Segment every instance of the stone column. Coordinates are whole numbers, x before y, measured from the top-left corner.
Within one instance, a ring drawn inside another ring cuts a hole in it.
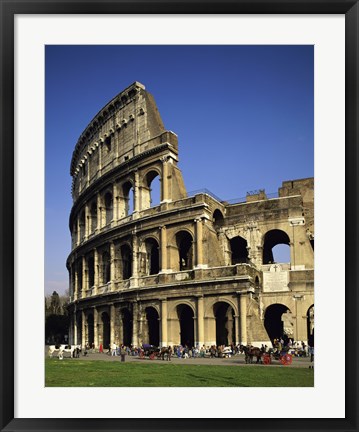
[[[84,298],[86,297],[87,279],[87,266],[86,257],[84,256],[82,256],[82,298]]]
[[[166,226],[162,226],[158,229],[160,229],[160,246],[161,256],[160,271],[164,273],[167,269],[167,233]]]
[[[115,307],[116,306],[112,305],[110,307],[110,344],[114,343],[115,339]]]
[[[140,195],[139,191],[140,187],[139,182],[139,174],[137,169],[134,173],[134,213],[135,213],[141,210],[140,199]]]
[[[84,346],[85,348],[87,340],[86,329],[87,328],[86,321],[86,316],[84,311],[82,310],[82,343],[81,343],[83,348]]]
[[[240,330],[240,319],[239,315],[235,315],[234,317],[235,321],[235,343],[236,345],[241,343]]]
[[[111,242],[110,245],[110,284],[111,290],[112,292],[115,288],[115,246],[113,242]]]
[[[199,219],[195,219],[196,227],[196,267],[199,268],[203,268],[203,233],[202,218],[197,218]]]
[[[136,347],[138,346],[138,306],[137,301],[134,301],[133,304],[133,322],[132,341],[132,345]]]
[[[165,202],[169,202],[170,200],[169,201],[168,174],[169,170],[168,161],[167,157],[163,157],[165,158],[162,158],[162,183],[161,181],[162,190],[161,203]]]
[[[77,300],[78,296],[78,271],[77,264],[74,269],[74,300]]]
[[[97,228],[95,229],[100,230],[102,227],[102,209],[101,196],[99,192],[97,195]]]
[[[161,302],[161,338],[160,345],[161,347],[166,346],[167,346],[168,341],[167,340],[167,299],[163,299]]]
[[[137,236],[135,232],[133,232],[132,237],[132,260],[133,264],[132,271],[132,276],[133,278],[137,278],[138,276],[138,240]]]
[[[81,241],[81,234],[80,223],[80,219],[78,216],[77,221],[77,245],[79,245]]]
[[[97,349],[99,345],[98,340],[98,324],[99,326],[98,319],[98,311],[96,307],[95,306],[93,310],[94,320],[94,340],[95,348]]]
[[[85,205],[85,221],[84,236],[84,240],[87,240],[90,233],[90,225],[89,221],[90,217],[89,205],[87,202]]]
[[[204,300],[203,296],[201,296],[197,298],[197,323],[198,329],[197,333],[198,337],[198,343],[200,347],[204,344]]]
[[[94,248],[94,293],[96,296],[99,284],[99,276],[98,257],[98,252],[96,248]]]
[[[240,293],[240,342],[244,345],[246,345],[248,341],[247,340],[247,329],[246,331],[247,323],[247,297],[246,293],[242,293],[241,295]]]
[[[74,312],[73,317],[73,344],[77,345],[78,343],[77,325],[77,321],[76,312]]]
[[[118,191],[117,184],[118,183],[114,182],[113,187],[113,221],[116,222],[117,222],[118,218]]]

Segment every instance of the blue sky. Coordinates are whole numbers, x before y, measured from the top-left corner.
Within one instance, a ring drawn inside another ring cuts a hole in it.
[[[45,294],[55,290],[62,294],[68,287],[68,276],[65,263],[71,247],[68,220],[72,204],[70,166],[72,152],[80,134],[97,112],[113,97],[135,81],[141,82],[154,97],[166,128],[176,133],[179,140],[179,166],[182,171],[187,191],[206,188],[222,199],[243,198],[249,190],[265,189],[268,194],[276,191],[283,181],[314,176],[314,50],[312,46],[164,46],[45,46],[45,179]]]

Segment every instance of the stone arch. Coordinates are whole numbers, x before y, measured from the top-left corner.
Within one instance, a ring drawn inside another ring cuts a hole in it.
[[[146,253],[145,262],[145,274],[151,275],[156,274],[158,274],[160,270],[159,253],[159,245],[158,241],[154,238],[152,237],[148,237],[145,241],[145,255]]]
[[[274,262],[273,248],[278,245],[286,245],[290,248],[290,240],[289,236],[285,231],[277,229],[273,229],[266,232],[263,238],[263,264],[269,264]]]
[[[151,167],[143,174],[141,184],[141,206],[142,210],[158,205],[159,205],[162,199],[161,188],[162,174],[160,170],[156,167]],[[154,192],[153,189],[154,183],[157,178],[159,182],[156,186]]]
[[[175,242],[178,252],[177,262],[174,263],[174,269],[181,271],[189,270],[193,268],[194,259],[193,242],[193,234],[188,230],[183,229],[176,232],[175,237]]]
[[[187,304],[183,302],[181,302],[177,305],[176,309],[179,327],[179,341],[182,346],[186,346],[191,349],[195,344],[195,334],[194,323],[195,313],[192,307]]]
[[[102,254],[102,283],[105,284],[111,281],[111,260],[110,255],[108,251],[104,251]]]
[[[144,333],[146,333],[144,340],[145,339],[150,344],[155,346],[159,346],[160,342],[159,323],[159,313],[157,309],[153,306],[148,306],[145,308],[146,320],[146,328]]]
[[[94,258],[92,254],[88,259],[87,261],[88,275],[88,287],[89,289],[95,285],[95,278],[94,280],[95,271]]]
[[[87,316],[87,342],[91,347],[94,342],[94,315],[91,313],[90,312]]]
[[[212,298],[208,298],[207,300],[207,304],[204,311],[204,318],[214,318],[214,309],[213,309],[215,304],[221,302],[226,303],[230,306],[231,306],[233,310],[235,315],[239,316],[238,306],[234,300],[224,297],[219,296],[221,297]]]
[[[247,240],[240,236],[236,236],[230,239],[231,257],[231,264],[233,265],[242,263],[246,263],[249,261]]]
[[[135,207],[134,196],[134,183],[132,179],[128,178],[122,182],[119,186],[119,193],[120,197],[119,204],[119,217],[121,218],[126,217],[132,213],[133,213]]]
[[[224,216],[220,209],[215,209],[212,216],[213,224],[216,229],[222,227],[224,223]]]
[[[195,317],[196,315],[196,309],[195,305],[191,300],[185,299],[182,299],[172,302],[172,307],[168,309],[168,314],[167,318],[172,319],[176,319],[177,315],[177,307],[181,304],[183,304],[189,306],[192,310]]]
[[[132,334],[133,316],[132,312],[127,308],[123,308],[121,312],[122,321],[123,337],[123,341],[122,341],[125,346],[130,346],[132,343]]]
[[[92,201],[90,205],[90,232],[93,233],[97,228],[98,221],[97,210],[97,203],[96,201]]]
[[[101,315],[102,329],[102,335],[103,347],[104,349],[108,349],[110,345],[111,341],[110,340],[110,317],[108,313],[107,312],[103,312]]]
[[[223,345],[227,346],[235,342],[235,321],[234,317],[235,313],[233,308],[228,302],[220,301],[213,304],[213,314],[215,318],[216,346]]]
[[[132,275],[133,270],[132,267],[132,249],[129,245],[128,243],[125,243],[121,245],[120,250],[121,255],[122,275],[122,279],[124,280],[128,279],[133,276]]]
[[[113,196],[111,192],[110,191],[106,191],[104,194],[104,199],[105,219],[105,225],[106,225],[110,224],[113,219]]]
[[[266,307],[264,314],[264,325],[268,335],[272,343],[274,339],[281,338],[286,335],[288,337],[293,337],[293,321],[291,321],[291,311],[289,307],[285,304],[281,303],[274,303]],[[288,316],[284,316],[285,313]]]
[[[81,242],[84,239],[85,235],[85,212],[86,211],[82,210],[79,217],[79,222],[80,236]]]

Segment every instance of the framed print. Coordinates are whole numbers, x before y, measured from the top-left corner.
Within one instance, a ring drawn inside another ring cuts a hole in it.
[[[1,149],[1,337],[1,430],[115,430],[270,429],[357,430],[357,244],[358,44],[358,5],[356,1],[292,2],[111,2],[1,1],[2,144]],[[317,330],[314,367],[314,322]],[[314,215],[317,240],[314,253]]]

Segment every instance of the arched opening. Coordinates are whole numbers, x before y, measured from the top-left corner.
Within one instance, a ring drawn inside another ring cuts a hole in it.
[[[152,238],[146,240],[146,270],[148,275],[158,274],[159,270],[159,246],[156,240]]]
[[[150,171],[146,176],[144,189],[143,187],[142,192],[142,200],[143,210],[150,207],[154,207],[160,204],[161,200],[161,184],[160,177],[156,171]]]
[[[291,312],[288,307],[282,304],[274,304],[267,307],[265,314],[265,318],[264,322],[265,328],[271,341],[282,337],[286,334],[291,333],[288,329],[289,323],[286,323],[288,317],[283,315]]]
[[[106,225],[110,224],[113,218],[113,198],[111,193],[109,192],[108,191],[105,195],[104,199],[105,207],[106,221]]]
[[[179,257],[179,270],[181,271],[188,270],[193,268],[193,239],[191,235],[186,231],[182,231],[176,234],[176,240],[178,249]]]
[[[80,216],[79,222],[80,228],[80,239],[83,240],[85,235],[85,212],[83,211]]]
[[[74,343],[77,344],[82,344],[82,316],[81,314],[77,314],[76,321],[77,325],[77,329],[76,333],[77,337],[77,341],[75,338]]]
[[[111,273],[110,256],[108,252],[104,252],[102,255],[102,279],[104,284],[110,282],[111,278]]]
[[[159,317],[158,313],[156,309],[152,307],[148,307],[147,309],[146,307],[146,314],[148,330],[148,343],[155,346],[159,346],[160,339],[159,338]]]
[[[121,246],[122,269],[122,276],[124,280],[129,278],[132,277],[132,252],[130,247],[126,244]]]
[[[286,262],[290,262],[290,240],[288,236],[284,231],[275,229],[267,232],[264,237],[263,254],[263,264],[270,264],[276,262],[282,263]],[[279,245],[285,245],[283,251],[283,247],[280,248],[274,248]],[[273,249],[275,249],[276,257],[274,257]],[[288,253],[289,255],[289,261],[288,258]],[[282,261],[285,259],[287,261]]]
[[[87,341],[90,346],[94,343],[94,316],[91,314],[89,314],[87,318],[88,337],[88,341]]]
[[[243,238],[239,236],[235,237],[230,240],[231,253],[232,253],[231,257],[231,261],[232,265],[243,263],[247,263],[248,262],[248,258],[247,241]]]
[[[312,339],[314,336],[314,304],[308,309],[307,314],[307,339],[308,341]]]
[[[97,227],[97,206],[96,202],[92,202],[90,209],[90,215],[91,227],[90,229],[92,233],[95,232],[95,231]]]
[[[133,213],[134,209],[134,189],[131,183],[132,182],[127,181],[122,187],[123,197],[123,202],[122,217],[125,217]]]
[[[216,345],[225,345],[227,346],[235,342],[235,327],[234,312],[232,307],[228,304],[224,302],[219,302],[214,305],[214,314],[216,321]]]
[[[194,345],[194,313],[191,307],[182,304],[182,305],[177,306],[177,310],[178,316],[180,323],[180,342],[182,346],[187,346],[191,349]]]
[[[82,261],[79,261],[77,265],[78,284],[78,294],[82,291],[83,287],[83,270]]]
[[[217,209],[216,209],[213,214],[213,223],[216,229],[221,227],[222,226],[223,226],[224,221],[224,217],[221,211]]]
[[[108,314],[109,313],[103,312],[101,316],[103,328],[103,332],[102,336],[103,342],[103,347],[104,349],[108,349],[110,345],[110,318]]]
[[[123,344],[126,346],[130,346],[132,342],[132,314],[128,309],[124,309],[122,312],[123,335]]]
[[[314,252],[314,238],[310,240],[310,242],[313,252]]]
[[[94,278],[94,258],[92,257],[91,256],[88,260],[88,287],[89,289],[95,285]]]
[[[260,292],[260,283],[259,278],[257,275],[255,278],[255,294],[257,297]]]

